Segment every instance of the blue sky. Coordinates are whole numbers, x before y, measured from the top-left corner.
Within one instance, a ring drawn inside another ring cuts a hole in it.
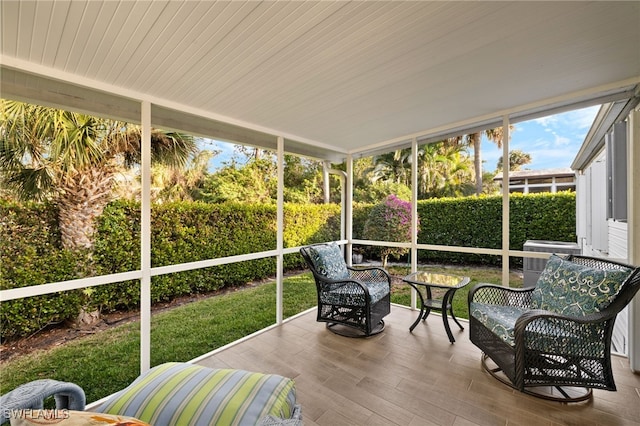
[[[591,125],[600,106],[594,106],[515,124],[511,135],[510,150],[520,150],[531,155],[533,161],[523,168],[533,170],[570,167]],[[498,160],[502,155],[502,149],[498,149],[494,143],[483,138],[481,148],[485,171],[495,171]]]
[[[600,106],[594,106],[588,108],[580,109],[515,124],[511,136],[510,150],[518,149],[531,155],[533,161],[523,168],[533,170],[570,167],[589,129]],[[242,161],[245,157],[235,153],[233,144],[209,140],[203,142],[202,149],[217,150],[223,151],[210,161],[210,170],[214,169],[225,162],[230,162],[235,154],[237,160]],[[502,152],[494,143],[483,138],[481,147],[482,151],[483,167],[484,171],[494,171]]]

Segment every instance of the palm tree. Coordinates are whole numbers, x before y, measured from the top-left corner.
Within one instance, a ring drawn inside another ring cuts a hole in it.
[[[151,196],[154,203],[158,203],[178,201],[192,201],[197,197],[199,189],[201,188],[207,175],[208,162],[220,151],[202,150],[190,159],[187,165],[180,167],[159,163],[153,164],[151,171]]]
[[[419,198],[425,198],[466,195],[468,191],[466,184],[470,179],[470,172],[471,164],[462,146],[454,141],[447,140],[421,146],[418,153],[418,185]]]
[[[504,133],[502,127],[492,129],[488,129],[482,132],[477,132],[466,136],[468,144],[473,147],[474,155],[474,164],[476,188],[476,195],[480,195],[483,190],[483,180],[481,150],[481,140],[483,133],[490,141],[495,142],[498,148],[502,147]],[[513,125],[509,125],[510,134],[513,129]]]
[[[373,168],[371,171],[371,176],[372,182],[383,181],[409,185],[411,173],[411,167],[410,163],[411,153],[411,149],[404,149],[379,155],[373,158]]]
[[[448,196],[465,194],[469,191],[464,180],[471,180],[469,173],[470,167],[469,159],[464,154],[464,146],[461,138],[454,138],[419,146],[417,170],[418,176],[418,199],[442,196]],[[406,185],[410,186],[411,166],[411,159],[412,155],[410,149],[404,149],[373,157],[371,166],[367,171],[370,175],[372,183],[381,182]]]
[[[111,200],[115,176],[120,171],[140,163],[141,149],[141,131],[139,127],[125,123],[47,107],[6,100],[1,100],[0,115],[0,179],[18,198],[28,200],[40,200],[49,199],[57,202],[59,209],[59,223],[63,247],[71,249],[92,247],[95,228],[94,220],[101,214],[104,207]],[[188,158],[196,152],[195,140],[192,136],[152,129],[152,161],[175,166],[184,166]]]
[[[530,154],[519,150],[514,150],[509,152],[509,171],[516,171],[521,170],[521,167],[527,164],[531,164],[532,159]],[[500,157],[497,163],[497,170],[503,170],[503,156]]]

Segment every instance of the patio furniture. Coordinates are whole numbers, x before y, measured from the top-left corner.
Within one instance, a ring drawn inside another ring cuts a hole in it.
[[[388,274],[384,269],[377,267],[363,267],[353,268],[347,266],[339,246],[335,243],[327,243],[313,245],[301,248],[300,252],[313,274],[317,289],[318,306],[317,313],[317,321],[327,323],[327,328],[337,334],[349,337],[366,337],[377,334],[384,330],[384,323],[383,318],[390,313],[390,298],[391,280]]]
[[[552,254],[534,288],[516,289],[487,284],[478,284],[469,292],[470,340],[483,351],[482,365],[490,374],[519,391],[547,399],[566,402],[584,401],[592,397],[592,388],[616,391],[611,364],[611,339],[616,316],[631,300],[640,287],[640,268],[604,259],[574,255],[564,258]]]
[[[48,379],[42,379],[26,383],[5,394],[0,397],[0,410],[1,414],[0,423],[9,420],[15,410],[36,410],[44,408],[44,402],[48,397],[53,397],[55,401],[56,410],[84,410],[86,401],[83,389],[77,385],[72,383]]]
[[[77,421],[84,419],[86,424],[90,424],[84,416],[88,415],[98,418],[115,418],[132,419],[130,424],[138,424],[135,420],[156,426],[194,425],[279,425],[298,426],[302,424],[301,409],[296,399],[295,383],[292,379],[274,374],[266,374],[235,369],[217,369],[186,363],[169,362],[159,365],[142,374],[127,387],[112,395],[90,412],[69,411],[69,420]],[[71,406],[75,411],[84,408],[84,398],[81,405]],[[18,405],[11,409],[27,409],[29,405]],[[48,414],[35,413],[35,419]],[[77,385],[69,384],[84,395]],[[6,408],[3,395],[3,414]],[[43,392],[37,391],[37,397]],[[29,410],[27,417],[32,416]]]
[[[405,277],[403,281],[412,286],[416,291],[420,299],[421,305],[420,311],[418,317],[410,327],[411,333],[421,320],[425,321],[432,309],[442,313],[442,320],[450,342],[454,344],[455,340],[451,331],[448,320],[448,313],[462,331],[464,328],[455,316],[453,310],[452,301],[456,290],[466,286],[470,282],[470,278],[456,275],[434,273],[423,271],[417,271]],[[442,299],[436,299],[432,298],[432,288],[446,289],[446,291]],[[423,297],[420,287],[425,287],[426,297]]]
[[[234,369],[215,369],[193,364],[172,362],[159,365],[142,374],[126,388],[113,395],[96,410],[100,412],[134,417],[156,426],[168,425],[255,425],[278,418],[284,421],[288,419],[294,423],[301,424],[300,406],[296,402],[295,384],[292,379],[273,374],[266,374]]]

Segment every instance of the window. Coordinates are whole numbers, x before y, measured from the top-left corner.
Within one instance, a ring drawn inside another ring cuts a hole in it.
[[[607,219],[612,219],[620,221],[627,221],[627,123],[623,121],[615,124],[605,138],[606,149],[607,195]]]

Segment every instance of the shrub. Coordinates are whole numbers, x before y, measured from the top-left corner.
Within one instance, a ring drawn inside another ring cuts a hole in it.
[[[421,220],[421,229],[418,235],[418,243],[427,244],[500,249],[502,245],[502,196],[471,196],[469,197],[422,200],[418,202],[418,213]],[[527,239],[554,240],[572,242],[576,240],[575,225],[575,193],[571,192],[524,194],[516,193],[510,195],[510,249],[521,251]],[[474,254],[424,250],[419,250],[419,260],[455,263],[471,263],[500,264],[501,258],[497,256],[483,256]],[[521,266],[521,258],[512,258],[512,266]]]
[[[0,200],[0,289],[7,289],[140,269],[140,205],[134,201],[116,201],[107,206],[98,221],[93,252],[80,251],[72,252],[61,248],[56,206],[48,204],[18,204]],[[276,207],[272,205],[249,205],[234,203],[209,204],[194,201],[152,206],[152,263],[154,267],[276,249]],[[25,336],[52,324],[76,317],[84,305],[105,311],[138,307],[140,287],[138,280],[93,287],[88,291],[78,290],[3,302],[0,314],[1,338]],[[501,197],[497,196],[420,200],[417,207],[420,220],[419,243],[494,248],[501,248]],[[527,239],[575,241],[575,193],[511,194],[510,248],[519,250]],[[273,257],[152,277],[152,299],[154,303],[187,294],[207,292],[273,275],[277,265]],[[339,239],[340,206],[336,205],[303,205],[286,203],[284,215],[284,246],[289,247]],[[409,241],[410,204],[392,197],[379,205],[357,204],[353,206],[353,230],[355,238],[387,241]],[[419,260],[458,263],[499,263],[499,257],[440,251],[419,250]],[[305,264],[298,253],[284,256],[286,269],[300,268]],[[392,248],[388,255],[406,250]]]
[[[0,201],[0,274],[0,289],[8,289],[68,280],[83,277],[90,274],[92,263],[86,251],[71,251],[61,249],[60,234],[57,225],[57,206],[50,204],[29,204],[25,206],[5,201]],[[78,315],[86,297],[82,291],[77,290],[2,302],[0,321],[1,338],[28,335],[49,325],[59,323]]]
[[[384,201],[376,205],[370,210],[364,229],[364,233],[365,239],[382,241],[403,242],[411,242],[411,203],[400,199],[392,194],[387,197]],[[383,267],[386,267],[388,258],[390,256],[398,257],[408,252],[408,249],[395,247],[377,247],[372,250],[381,256]]]

